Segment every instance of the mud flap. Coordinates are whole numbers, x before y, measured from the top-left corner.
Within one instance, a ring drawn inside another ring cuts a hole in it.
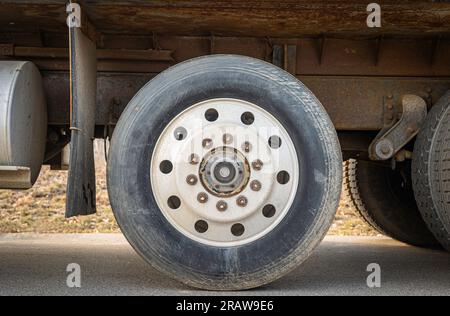
[[[70,47],[70,63],[71,69],[70,74],[71,78],[70,97],[71,129],[70,159],[67,189],[66,218],[96,213],[96,189],[93,147],[95,124],[97,70],[96,47],[95,42],[85,35],[81,26],[81,10],[78,4],[72,3],[67,6]]]

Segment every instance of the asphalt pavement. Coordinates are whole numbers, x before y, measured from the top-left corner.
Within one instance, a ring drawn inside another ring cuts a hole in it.
[[[250,291],[229,293],[200,291],[183,285],[163,275],[150,267],[137,255],[120,234],[71,235],[9,235],[0,235],[0,295],[251,295],[431,295],[450,295],[450,253],[411,247],[387,238],[371,237],[327,237],[317,250],[306,263],[285,277],[269,285]],[[69,287],[67,281],[73,286],[73,266],[67,266],[74,262],[80,269],[79,287]],[[371,264],[377,264],[381,274],[374,276]],[[379,287],[369,288],[367,281],[373,286],[373,281],[380,281]]]

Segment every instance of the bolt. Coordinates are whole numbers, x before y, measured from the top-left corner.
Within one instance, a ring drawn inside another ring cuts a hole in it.
[[[391,94],[390,94],[386,97],[389,99],[393,99],[393,95]]]
[[[213,147],[213,143],[212,139],[208,138],[204,139],[202,142],[202,146],[206,149],[211,149]]]
[[[202,192],[203,193],[199,193],[197,197],[198,202],[202,203],[203,204],[207,202],[208,200],[208,196],[207,194]]]
[[[248,142],[244,142],[242,146],[242,150],[246,153],[248,153],[252,150],[252,146],[250,142],[246,141]]]
[[[52,131],[48,134],[48,139],[50,143],[55,144],[57,144],[59,140],[59,136],[56,132]]]
[[[226,202],[222,200],[218,202],[217,202],[216,206],[218,210],[222,212],[227,210],[228,206]]]
[[[198,181],[198,178],[194,175],[188,175],[186,179],[186,182],[190,185],[196,185]]]
[[[200,161],[200,160],[199,156],[195,154],[191,154],[189,158],[189,163],[192,165],[197,165]]]
[[[231,144],[233,141],[233,136],[230,134],[224,134],[223,137],[223,143],[229,145],[227,144]]]
[[[387,142],[387,141],[383,141],[379,143],[379,149],[383,155],[388,155],[390,154],[392,149],[391,148],[390,143]]]
[[[261,170],[263,166],[263,162],[259,159],[255,160],[253,163],[252,161],[252,166],[254,170],[259,171]]]
[[[257,192],[261,190],[262,186],[261,182],[257,180],[255,180],[250,183],[250,186],[253,191]]]
[[[243,207],[247,206],[248,202],[248,199],[244,196],[239,196],[237,199],[237,205],[241,207]]]
[[[393,104],[389,103],[387,106],[388,109],[391,110],[393,109]]]
[[[381,151],[382,153],[386,155],[390,153],[390,151],[389,147],[385,146],[382,146]]]

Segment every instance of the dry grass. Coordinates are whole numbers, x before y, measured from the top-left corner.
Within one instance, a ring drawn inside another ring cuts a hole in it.
[[[106,189],[105,173],[99,170],[99,175],[97,181],[97,195],[98,211],[97,215],[69,219],[65,219],[64,215],[65,209],[65,188],[67,176],[67,172],[61,171],[51,171],[47,168],[44,168],[39,179],[34,188],[27,191],[16,191],[0,190],[0,233],[23,233],[27,232],[40,233],[80,233],[119,232],[118,228],[109,205]]]
[[[67,172],[63,171],[51,171],[46,166],[42,171],[37,183],[34,188],[27,191],[20,191],[0,190],[0,233],[103,233],[120,232],[110,208],[106,188],[106,183],[104,163],[100,162],[97,171],[97,197],[98,211],[96,215],[69,219],[65,219],[64,215],[65,201],[65,191]],[[348,198],[343,194],[337,215],[329,234],[334,235],[358,235],[369,236],[378,235],[357,214]]]

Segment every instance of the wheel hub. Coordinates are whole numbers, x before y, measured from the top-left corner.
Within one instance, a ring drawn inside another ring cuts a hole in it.
[[[202,184],[207,191],[216,196],[223,197],[230,197],[242,192],[249,181],[250,177],[250,166],[244,155],[236,149],[229,147],[220,147],[212,150],[205,156],[201,164],[199,173]]]

